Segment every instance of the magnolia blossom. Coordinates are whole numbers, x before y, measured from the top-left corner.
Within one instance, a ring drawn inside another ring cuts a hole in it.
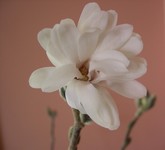
[[[34,88],[41,88],[43,92],[52,92],[66,86],[66,100],[69,106],[78,110],[83,114],[88,114],[94,122],[103,127],[113,130],[117,129],[120,124],[118,111],[113,99],[108,91],[110,89],[118,93],[119,94],[132,99],[137,99],[146,95],[146,88],[140,83],[135,80],[145,74],[146,70],[146,62],[144,59],[137,56],[143,50],[143,44],[140,35],[133,32],[133,26],[128,24],[117,25],[117,14],[114,10],[104,11],[95,3],[89,3],[84,8],[82,12],[77,27],[72,19],[66,19],[62,20],[52,28],[46,28],[40,31],[38,35],[38,40],[40,44],[44,49],[49,59],[54,66],[41,68],[33,72],[29,80],[30,86]]]

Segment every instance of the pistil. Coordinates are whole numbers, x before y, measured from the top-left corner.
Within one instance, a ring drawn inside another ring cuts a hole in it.
[[[79,69],[81,73],[83,76],[84,77],[76,80],[88,81],[89,80],[88,73],[88,68],[84,65],[82,65]]]

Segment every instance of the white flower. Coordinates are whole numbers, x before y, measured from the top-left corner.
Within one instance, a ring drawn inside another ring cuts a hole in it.
[[[129,98],[137,99],[146,95],[146,88],[135,79],[141,77],[146,71],[146,63],[144,59],[137,56],[143,48],[143,44],[139,35],[133,32],[133,27],[128,24],[117,25],[117,14],[114,10],[104,11],[100,10],[100,7],[95,3],[89,3],[84,8],[80,17],[77,27],[72,19],[65,19],[60,22],[60,24],[56,24],[52,29],[46,28],[39,32],[38,37],[39,42],[45,50],[48,57],[55,67],[49,67],[41,68],[33,72],[29,80],[30,86],[34,88],[41,88],[43,92],[53,92],[67,85],[66,94],[66,100],[70,107],[77,109],[84,114],[88,114],[94,122],[103,127],[113,130],[118,128],[120,123],[117,109],[115,104],[107,89],[109,88],[118,93]]]

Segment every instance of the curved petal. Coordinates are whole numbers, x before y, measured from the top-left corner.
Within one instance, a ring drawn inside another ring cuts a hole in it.
[[[89,3],[85,5],[81,14],[80,17],[78,24],[78,28],[79,26],[81,29],[80,25],[81,27],[81,24],[83,24],[89,16],[93,14],[95,12],[101,11],[100,10],[100,8],[98,4],[93,2],[94,3]]]
[[[131,61],[130,59],[130,63],[127,69],[128,69],[128,72],[124,74],[122,76],[114,77],[118,80],[123,80],[123,81],[136,79],[144,75],[147,71],[147,64],[145,60],[145,59],[137,57],[135,59],[134,57]]]
[[[47,50],[49,42],[50,42],[50,35],[51,29],[47,28],[44,29],[39,32],[37,37],[39,42],[43,49]]]
[[[48,46],[48,48],[47,55],[50,61],[56,66],[58,66],[68,64],[73,63],[69,58],[65,56],[65,55],[62,51],[58,41],[57,39],[55,40],[53,41],[55,42],[50,42]]]
[[[137,55],[142,51],[143,47],[143,43],[141,39],[140,35],[134,33],[131,37],[120,49],[120,51],[126,53],[128,55]]]
[[[61,44],[59,40],[57,31],[59,30],[59,26],[61,25],[57,24],[56,24],[51,31],[50,36],[51,36],[50,41],[48,46],[47,55],[50,61],[56,66],[67,64],[72,63],[72,62],[68,56],[65,56],[65,55],[61,47]]]
[[[57,67],[58,66],[60,66],[66,64],[68,63],[64,61],[66,60],[64,59],[63,63],[61,58],[60,60],[58,59],[57,59],[51,54],[47,51],[46,53],[48,58],[53,65]],[[62,57],[57,57],[60,58]],[[68,64],[70,63],[69,61]]]
[[[113,29],[111,28],[114,28],[116,26],[117,22],[118,16],[117,12],[113,10],[108,10],[110,11],[107,11],[108,16],[108,20],[104,31],[102,33],[99,39],[100,39],[101,42],[107,34],[107,33],[111,32],[109,31]]]
[[[107,32],[111,29],[116,26],[117,22],[118,16],[117,12],[114,10],[109,10],[108,12],[109,18],[107,28]]]
[[[69,106],[75,109],[78,109],[82,114],[86,114],[86,113],[81,102],[80,100],[79,102],[79,99],[76,91],[77,91],[78,82],[82,82],[81,81],[73,80],[72,81],[68,83],[66,90],[66,99]]]
[[[138,99],[143,97],[146,96],[147,92],[146,88],[140,83],[134,80],[132,81],[120,82],[111,84],[110,88],[116,92],[124,96],[129,98]]]
[[[130,60],[130,63],[128,67],[127,66],[128,71],[126,72],[121,73],[123,74],[107,74],[103,76],[98,76],[98,79],[96,81],[103,81],[108,83],[109,84],[119,82],[124,82],[137,79],[146,73],[147,69],[147,65],[145,59],[137,57]],[[95,81],[93,82],[95,83]]]
[[[37,70],[34,71],[31,75],[29,81],[30,86],[34,88],[41,88],[43,92],[52,92],[57,90],[64,86],[70,81],[76,77],[77,77],[81,78],[82,76],[78,69],[73,64],[69,64],[67,65],[66,65],[58,67],[49,67],[41,68]]]
[[[105,36],[105,37],[98,47],[97,50],[99,51],[103,51],[109,49],[109,50],[111,49],[116,50],[120,48],[123,44],[125,44],[132,34],[133,30],[133,26],[128,24],[124,24],[116,26]]]
[[[49,44],[49,46],[48,53],[57,60],[61,64],[75,63],[75,64],[79,63],[78,56],[78,42],[79,34],[77,29],[73,21],[74,20],[68,19],[64,19],[66,20],[62,20],[60,24],[56,24],[52,30],[51,33],[51,41]]]
[[[84,62],[91,57],[92,53],[95,51],[97,43],[99,38],[100,32],[99,30],[95,30],[94,32],[86,32],[81,35],[79,39],[79,49],[78,53],[80,61],[83,62]]]
[[[78,45],[79,33],[77,28],[76,27],[74,22],[72,21],[74,20],[69,19],[65,19],[61,21],[58,29],[57,30],[57,34],[60,46],[62,50],[66,57],[67,57],[72,61],[75,63],[79,63],[78,56]]]
[[[92,56],[92,60],[94,60],[99,61],[108,59],[110,60],[114,60],[118,61],[122,63],[126,66],[130,65],[129,64],[129,60],[128,59],[122,52],[114,50],[104,50],[106,51],[101,52],[103,51],[98,51],[93,54]]]
[[[87,32],[96,29],[104,30],[106,27],[108,23],[108,13],[104,11],[101,11],[98,5],[99,4],[94,3],[90,3],[86,5],[83,10],[78,23],[78,27],[81,32]]]
[[[67,64],[72,62],[70,61],[68,61],[62,52],[60,47],[59,42],[57,38],[54,37],[56,37],[56,33],[54,31],[55,29],[56,31],[59,26],[59,24],[56,24],[54,28],[52,29],[46,28],[42,30],[38,33],[38,40],[40,44],[46,51],[46,53],[49,59],[52,63],[53,65],[58,66],[63,64]]]
[[[114,60],[105,59],[105,60],[98,61],[94,61],[90,62],[90,68],[89,70],[90,72],[94,70],[98,72],[102,72],[107,75],[120,75],[129,71],[128,70],[127,68],[122,62]]]
[[[105,89],[104,89],[100,87],[97,88],[95,87],[91,84],[87,82],[79,81],[74,81],[76,82],[75,85],[76,86],[75,91],[76,96],[79,104],[83,106],[80,107],[83,107],[85,111],[90,117],[94,122],[101,126],[109,129],[114,130],[118,128],[120,124],[119,119],[118,112],[115,103],[114,103],[112,98]],[[77,104],[76,100],[73,101]]]

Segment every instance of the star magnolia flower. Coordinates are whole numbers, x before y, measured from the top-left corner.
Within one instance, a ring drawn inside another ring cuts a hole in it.
[[[141,38],[138,34],[134,33],[132,25],[126,24],[117,25],[117,14],[114,10],[104,11],[95,3],[89,3],[84,8],[77,25],[77,27],[72,19],[65,19],[60,22],[60,24],[56,24],[53,28],[46,28],[39,32],[38,36],[38,40],[41,46],[44,48],[49,59],[55,67],[49,67],[41,68],[33,72],[29,80],[30,86],[34,88],[41,88],[43,92],[52,92],[66,86],[66,100],[69,106],[78,110],[83,114],[88,114],[93,121],[99,125],[112,130],[117,129],[120,123],[117,108],[107,89],[109,88],[118,93],[129,98],[136,99],[140,98],[146,95],[146,88],[135,79],[141,77],[146,71],[146,62],[143,58],[137,57],[143,48],[143,44]]]

